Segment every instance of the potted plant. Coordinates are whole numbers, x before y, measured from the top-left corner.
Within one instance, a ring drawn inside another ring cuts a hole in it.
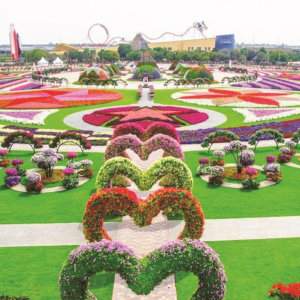
[[[64,172],[64,176],[63,185],[66,189],[71,189],[76,187],[79,183],[79,177],[75,170],[72,168],[68,167],[66,168],[65,168],[63,172]]]

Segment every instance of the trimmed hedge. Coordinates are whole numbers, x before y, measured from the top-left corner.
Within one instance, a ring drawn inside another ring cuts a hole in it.
[[[137,136],[143,141],[144,141],[152,137],[157,134],[163,134],[171,137],[175,139],[179,142],[179,137],[175,128],[171,125],[167,123],[161,122],[154,122],[154,123],[150,125],[147,129],[145,129],[137,124],[135,123],[127,123],[119,125],[115,128],[113,135],[113,139],[119,136],[130,134],[133,134]]]
[[[62,300],[87,300],[89,296],[98,299],[88,290],[89,278],[95,274],[103,271],[110,272],[116,272],[126,281],[129,287],[138,295],[147,295],[163,280],[169,276],[178,272],[191,272],[198,277],[198,288],[191,299],[196,300],[221,300],[224,298],[226,286],[226,277],[224,268],[216,252],[205,243],[199,240],[178,240],[169,242],[158,249],[152,252],[140,260],[136,257],[131,249],[122,243],[113,241],[103,240],[99,242],[83,245],[71,252],[61,271],[59,281],[61,297]]]
[[[193,183],[192,175],[190,170],[185,163],[178,159],[170,157],[164,158],[154,163],[147,171],[143,172],[127,158],[117,157],[106,161],[99,171],[96,180],[96,188],[100,189],[110,187],[113,178],[117,175],[121,175],[130,179],[143,191],[150,189],[156,182],[164,178],[172,176],[172,187],[180,188],[184,189],[191,190]]]
[[[125,188],[112,188],[108,189],[104,189],[92,195],[87,203],[83,219],[84,236],[90,242],[98,241],[102,239],[111,239],[104,227],[104,218],[111,213],[118,213],[124,216],[128,215],[133,218],[135,223],[140,227],[150,225],[153,219],[162,211],[170,210],[178,212],[182,210],[185,221],[185,226],[178,239],[186,238],[199,239],[202,235],[204,228],[204,215],[199,202],[189,191],[171,188],[167,188],[161,189],[149,195],[146,200],[139,199],[135,193]]]
[[[129,134],[121,136],[112,139],[106,148],[105,155],[105,159],[107,160],[114,157],[120,156],[127,157],[126,150],[129,149],[135,152],[142,160],[147,160],[150,154],[155,151],[160,149],[164,150],[164,157],[169,156],[178,158],[183,159],[183,155],[180,144],[173,138],[162,134],[158,134],[152,137],[144,142],[139,139],[136,135]]]

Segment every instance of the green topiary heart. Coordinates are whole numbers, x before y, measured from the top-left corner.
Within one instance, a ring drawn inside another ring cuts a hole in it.
[[[118,157],[107,160],[99,170],[96,181],[96,187],[100,189],[104,188],[111,187],[111,182],[115,175],[121,175],[131,179],[142,191],[148,190],[158,181],[170,175],[172,179],[172,185],[173,187],[191,190],[193,182],[191,172],[187,165],[179,159],[168,157],[162,159],[153,164],[148,170],[144,172],[137,167],[137,166],[127,158]]]
[[[223,300],[225,292],[226,278],[224,268],[216,252],[203,242],[199,240],[178,240],[169,242],[160,248],[152,252],[140,260],[134,255],[133,251],[123,244],[118,242],[103,240],[102,241],[81,246],[76,249],[70,254],[69,258],[65,263],[61,272],[59,281],[62,300],[86,300],[92,295],[88,289],[89,278],[99,272],[105,271],[118,273],[126,281],[128,285],[136,294],[143,295],[147,295],[164,279],[171,275],[181,271],[194,273],[199,279],[199,287],[192,297],[191,300]]]

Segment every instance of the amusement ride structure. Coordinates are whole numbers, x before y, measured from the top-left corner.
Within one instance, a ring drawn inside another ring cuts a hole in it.
[[[104,25],[100,23],[96,23],[92,25],[91,25],[89,29],[88,30],[88,38],[91,43],[95,45],[99,45],[103,48],[114,46],[120,43],[131,43],[124,38],[125,37],[117,36],[111,37],[110,33],[107,27]],[[183,38],[184,37],[193,30],[196,30],[196,32],[201,34],[203,36],[202,37],[206,38],[205,33],[205,32],[208,28],[205,23],[204,21],[200,22],[196,22],[191,26],[187,28],[184,32],[179,34],[171,32],[165,32],[156,37],[151,37],[143,33],[139,33],[145,40],[150,41],[157,41],[167,36],[171,36],[179,38]],[[93,34],[93,30],[98,27],[103,30],[105,35],[105,39],[100,43],[96,43],[92,35]]]

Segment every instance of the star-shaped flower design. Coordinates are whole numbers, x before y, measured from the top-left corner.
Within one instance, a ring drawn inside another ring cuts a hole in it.
[[[280,100],[284,100],[277,97],[282,97],[289,96],[289,93],[273,92],[263,92],[247,90],[243,91],[234,90],[216,89],[209,89],[208,92],[187,92],[183,95],[178,98],[185,100],[202,100],[200,99],[207,100],[211,100],[213,104],[218,106],[223,105],[233,104],[241,102],[247,102],[256,104],[261,105],[276,106],[280,106]]]
[[[142,120],[157,120],[169,122],[174,122],[174,120],[170,116],[178,114],[178,111],[166,110],[160,110],[153,108],[139,108],[139,109],[128,111],[112,112],[109,114],[117,116],[121,116],[120,122],[130,122]]]

